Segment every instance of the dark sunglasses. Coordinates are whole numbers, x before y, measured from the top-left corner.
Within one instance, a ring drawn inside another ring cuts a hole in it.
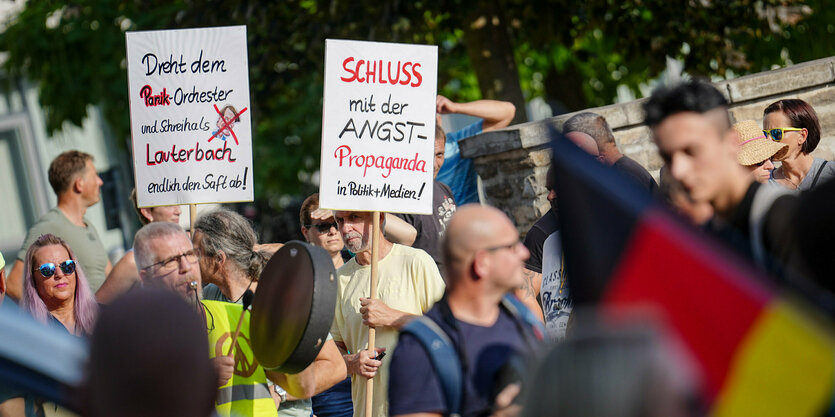
[[[802,131],[802,128],[796,128],[790,127],[792,128],[778,128],[767,130],[763,130],[764,134],[769,137],[774,141],[781,141],[783,137],[785,132],[792,131]]]
[[[50,278],[55,274],[56,270],[56,265],[53,263],[46,263],[41,265],[38,269],[41,275],[45,278]],[[63,262],[59,264],[61,271],[66,275],[74,273],[76,269],[76,262],[70,259]]]
[[[308,224],[304,226],[309,229],[311,228],[315,228],[321,233],[325,233],[329,232],[332,227],[336,229],[336,230],[340,230],[339,229],[338,225],[334,222],[329,222],[325,223],[319,223],[314,225]]]

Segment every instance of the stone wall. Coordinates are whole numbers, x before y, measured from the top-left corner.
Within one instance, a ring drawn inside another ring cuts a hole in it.
[[[550,162],[550,153],[547,134],[549,125],[559,128],[574,112],[540,121],[510,126],[504,129],[485,133],[462,140],[460,144],[462,156],[474,159],[475,167],[483,182],[485,202],[501,209],[511,216],[522,234],[526,233],[530,226],[548,210],[544,177]],[[781,98],[800,98],[810,103],[818,114],[822,127],[822,140],[813,155],[831,160],[835,154],[835,56],[823,59],[716,83],[716,87],[725,94],[731,105],[730,110],[733,121],[752,119],[762,122],[762,112],[767,105]],[[598,113],[606,118],[613,130],[620,151],[643,165],[657,178],[662,162],[651,139],[649,130],[643,123],[642,105],[646,98],[629,102],[584,110]]]

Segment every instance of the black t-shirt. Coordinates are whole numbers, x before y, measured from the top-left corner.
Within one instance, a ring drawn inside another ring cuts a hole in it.
[[[796,234],[791,222],[796,211],[797,201],[797,195],[788,194],[779,197],[775,200],[764,216],[762,224],[762,240],[764,248],[767,254],[767,264],[762,266],[777,278],[785,278],[786,267],[793,268],[796,261],[794,257],[797,246]],[[754,259],[751,243],[752,238],[750,221],[754,198],[762,183],[752,182],[743,198],[726,219],[713,218],[708,226],[710,230],[750,259]]]
[[[632,159],[627,156],[623,156],[614,163],[613,167],[636,181],[643,187],[654,194],[658,191],[658,185],[649,172],[642,166]]]
[[[525,267],[531,271],[542,273],[543,251],[544,242],[550,235],[559,229],[558,221],[556,213],[552,208],[532,226],[525,237],[524,244],[530,253],[529,257],[525,262]]]
[[[801,200],[797,194],[786,194],[775,199],[762,220],[762,241],[766,254],[764,265],[759,265],[767,271],[762,277],[790,289],[795,293],[831,314],[835,314],[835,295],[828,270],[823,279],[811,272],[807,254],[802,250],[809,245],[824,246],[824,256],[831,256],[831,250],[825,249],[832,246],[828,241],[807,242],[801,241],[801,231],[798,226],[798,219],[803,219],[816,214],[801,206]],[[750,219],[754,198],[758,190],[764,185],[754,182],[749,187],[743,199],[726,220],[714,218],[708,228],[755,262],[751,245]]]
[[[434,181],[433,196],[433,211],[432,215],[395,214],[414,227],[417,231],[417,235],[412,247],[421,249],[427,252],[435,261],[442,274],[444,272],[440,242],[450,219],[456,208],[456,204],[451,190],[447,185],[438,181]]]
[[[496,388],[494,383],[499,376],[499,372],[516,352],[526,352],[525,341],[514,318],[502,308],[496,322],[490,327],[484,327],[457,321],[458,331],[453,330],[442,318],[438,304],[425,314],[441,327],[450,337],[453,343],[462,343],[468,360],[461,416],[477,416],[490,415]],[[394,415],[427,412],[447,413],[446,403],[438,377],[426,351],[417,339],[409,334],[402,334],[391,358],[389,373],[389,414]]]

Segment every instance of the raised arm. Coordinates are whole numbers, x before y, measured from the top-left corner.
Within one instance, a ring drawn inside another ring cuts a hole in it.
[[[516,111],[515,106],[510,102],[494,100],[477,100],[472,102],[462,103],[454,102],[443,96],[438,95],[436,99],[436,111],[440,114],[463,114],[478,117],[483,119],[482,131],[486,131],[498,129],[508,126],[513,119]]]

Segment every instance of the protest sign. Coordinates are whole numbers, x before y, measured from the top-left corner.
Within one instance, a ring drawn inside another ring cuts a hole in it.
[[[252,148],[246,32],[246,26],[137,32],[128,32],[126,36],[132,145],[138,203],[140,207],[166,205],[253,201],[252,166]]]
[[[320,206],[328,209],[374,211],[425,214],[432,213],[433,159],[437,73],[437,46],[337,40],[326,40],[322,147],[320,170]]]

